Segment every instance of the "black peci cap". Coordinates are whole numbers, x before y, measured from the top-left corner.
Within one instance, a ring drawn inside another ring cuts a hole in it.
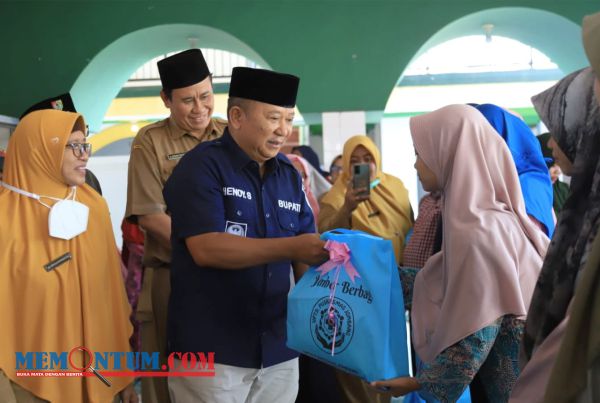
[[[171,56],[159,61],[157,64],[163,89],[168,91],[193,85],[200,82],[210,75],[210,72],[200,49],[190,49]]]
[[[236,97],[253,100],[284,107],[294,107],[296,103],[296,99],[300,80],[297,76],[267,70],[242,67],[235,67],[232,72],[231,81],[229,91],[229,97]]]
[[[20,116],[20,120],[24,118],[28,114],[35,111],[40,110],[53,109],[60,110],[68,112],[77,112],[72,99],[69,93],[65,93],[60,95],[46,99],[35,104],[31,106]]]

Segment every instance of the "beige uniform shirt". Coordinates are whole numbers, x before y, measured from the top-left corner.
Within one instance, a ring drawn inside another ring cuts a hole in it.
[[[166,205],[162,193],[164,185],[175,167],[184,154],[202,142],[215,139],[221,136],[227,124],[223,119],[212,118],[204,134],[199,138],[179,128],[172,119],[168,118],[144,127],[140,130],[133,141],[128,170],[128,179],[127,202],[125,217],[135,220],[137,216],[166,212]],[[171,261],[170,250],[162,246],[160,242],[149,233],[146,233],[143,265],[150,267],[162,267],[169,266]]]

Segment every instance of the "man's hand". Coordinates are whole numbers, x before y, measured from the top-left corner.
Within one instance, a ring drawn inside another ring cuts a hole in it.
[[[389,392],[395,397],[399,396],[403,396],[409,393],[419,390],[421,387],[417,381],[415,377],[401,377],[383,381],[375,381],[370,383],[371,386],[379,391],[384,391]]]
[[[312,266],[320,264],[326,261],[329,257],[329,252],[324,249],[325,241],[321,240],[318,234],[302,234],[294,238],[295,244],[294,256],[293,260],[308,264],[308,265]]]
[[[186,238],[186,244],[194,260],[197,265],[225,269],[243,269],[253,266],[288,260],[314,265],[321,263],[328,259],[328,252],[323,249],[325,242],[320,240],[318,234],[305,234],[280,238],[247,238],[225,233],[207,233]]]
[[[133,384],[130,384],[124,389],[120,392],[121,403],[139,403],[139,399],[135,390],[133,386]]]

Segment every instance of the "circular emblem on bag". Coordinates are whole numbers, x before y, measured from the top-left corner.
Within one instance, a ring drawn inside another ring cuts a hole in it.
[[[311,332],[314,342],[321,351],[330,353],[334,344],[334,354],[341,353],[349,346],[353,336],[354,330],[354,321],[353,312],[350,306],[343,300],[335,297],[330,307],[330,297],[322,297],[314,306],[311,313],[310,322]]]

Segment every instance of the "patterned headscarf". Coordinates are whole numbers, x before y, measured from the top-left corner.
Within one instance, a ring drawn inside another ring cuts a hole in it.
[[[585,263],[590,244],[597,231],[600,212],[600,111],[593,93],[594,76],[590,67],[573,73],[564,78],[551,88],[533,97],[532,101],[538,113],[561,149],[573,164],[573,171],[571,185],[571,193],[560,213],[555,233],[549,248],[533,297],[526,325],[521,359],[523,364],[527,362],[535,350],[565,317],[566,311],[573,295],[577,273]]]
[[[598,41],[600,38],[600,12],[584,17],[582,25],[582,29],[583,45],[590,64],[598,77],[600,77],[600,49],[598,45]]]

